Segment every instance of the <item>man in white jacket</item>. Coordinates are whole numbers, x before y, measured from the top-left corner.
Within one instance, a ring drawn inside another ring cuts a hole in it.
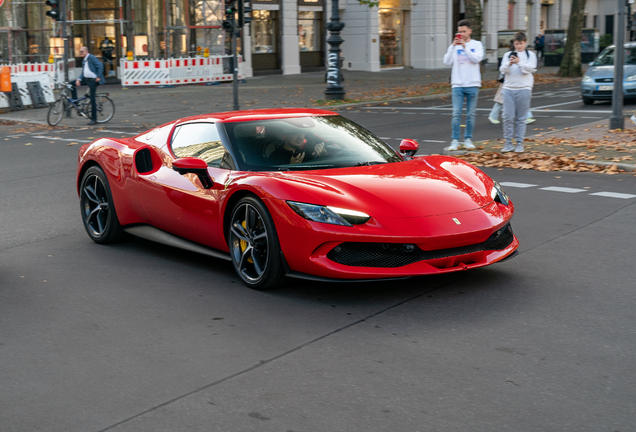
[[[451,127],[452,125],[452,139],[449,150],[458,150],[460,145],[459,141],[460,137],[461,117],[464,101],[466,99],[466,106],[467,118],[463,146],[467,149],[474,149],[472,138],[476,115],[476,106],[481,80],[480,63],[485,55],[481,41],[471,40],[472,29],[468,20],[458,21],[458,33],[443,58],[443,63],[452,67],[451,77],[452,91],[452,101],[453,109]]]

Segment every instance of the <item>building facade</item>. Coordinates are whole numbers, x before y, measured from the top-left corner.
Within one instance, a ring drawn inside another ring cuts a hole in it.
[[[166,58],[198,55],[206,47],[213,56],[231,53],[229,39],[222,28],[224,7],[223,0],[67,0],[68,33],[73,55],[78,56],[80,46],[88,46],[90,51],[104,59],[108,73],[115,76],[119,59],[130,50],[136,58]],[[457,20],[464,16],[464,0],[380,0],[377,6],[370,7],[355,0],[339,0],[340,19],[346,25],[342,33],[343,68],[352,70],[375,71],[400,67],[409,67],[427,69],[444,67],[441,60],[455,33]],[[244,28],[239,43],[246,75],[275,73],[294,74],[323,69],[327,53],[325,24],[330,20],[331,0],[252,0],[252,22]],[[51,54],[58,58],[63,54],[61,25],[45,15],[49,8],[43,2],[6,0],[0,8],[0,62],[46,62]],[[503,30],[521,30],[527,33],[531,42],[537,34],[550,30],[567,28],[572,0],[482,0],[483,18],[481,39],[484,44],[489,62],[497,62],[499,44],[498,33]],[[598,29],[600,34],[616,34],[616,0],[587,0],[584,27]]]

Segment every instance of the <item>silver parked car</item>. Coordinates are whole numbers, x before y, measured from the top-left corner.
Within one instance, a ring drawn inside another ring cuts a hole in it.
[[[614,86],[614,62],[615,46],[613,45],[603,50],[594,61],[584,75],[581,84],[581,93],[584,104],[589,105],[593,104],[595,100],[611,100]],[[636,98],[636,42],[629,42],[624,44],[625,53],[624,60],[624,74],[623,93],[625,98]]]

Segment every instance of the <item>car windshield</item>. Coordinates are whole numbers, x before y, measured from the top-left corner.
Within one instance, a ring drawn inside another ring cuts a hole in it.
[[[614,61],[615,51],[614,47],[608,47],[600,53],[594,62],[592,66],[601,66],[614,65]],[[624,65],[636,65],[636,47],[624,48]]]
[[[393,149],[369,131],[353,122],[338,115],[261,120],[257,121],[223,123],[241,169],[248,171],[270,171],[309,170],[358,166],[398,162],[403,160]]]

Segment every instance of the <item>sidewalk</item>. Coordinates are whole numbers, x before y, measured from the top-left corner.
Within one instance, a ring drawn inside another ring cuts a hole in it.
[[[249,78],[239,85],[239,103],[242,110],[265,108],[304,107],[335,109],[357,106],[365,106],[406,99],[418,100],[448,96],[450,89],[449,79],[450,69],[425,70],[417,69],[390,69],[377,72],[344,71],[346,101],[325,101],[324,92],[326,88],[324,72],[307,73],[295,75],[274,75]],[[526,150],[522,155],[500,154],[501,142],[482,142],[477,152],[462,157],[478,165],[546,170],[567,169],[582,171],[616,172],[636,170],[633,140],[636,136],[636,131],[622,134],[610,133],[607,129],[608,120],[561,131],[542,131],[532,125],[528,126]],[[144,87],[123,88],[118,85],[103,85],[97,91],[108,93],[115,103],[117,109],[113,120],[103,126],[107,129],[148,128],[190,115],[233,109],[233,87],[231,82],[217,85],[187,85],[170,88]],[[46,128],[47,109],[29,110],[0,113],[0,122],[9,121],[39,124],[38,128]],[[555,77],[558,67],[540,67],[534,81],[545,84],[567,80]],[[498,71],[490,64],[483,75],[483,88],[496,88]],[[61,127],[86,127],[87,119],[74,117],[62,120]],[[626,118],[626,128],[633,125]]]

